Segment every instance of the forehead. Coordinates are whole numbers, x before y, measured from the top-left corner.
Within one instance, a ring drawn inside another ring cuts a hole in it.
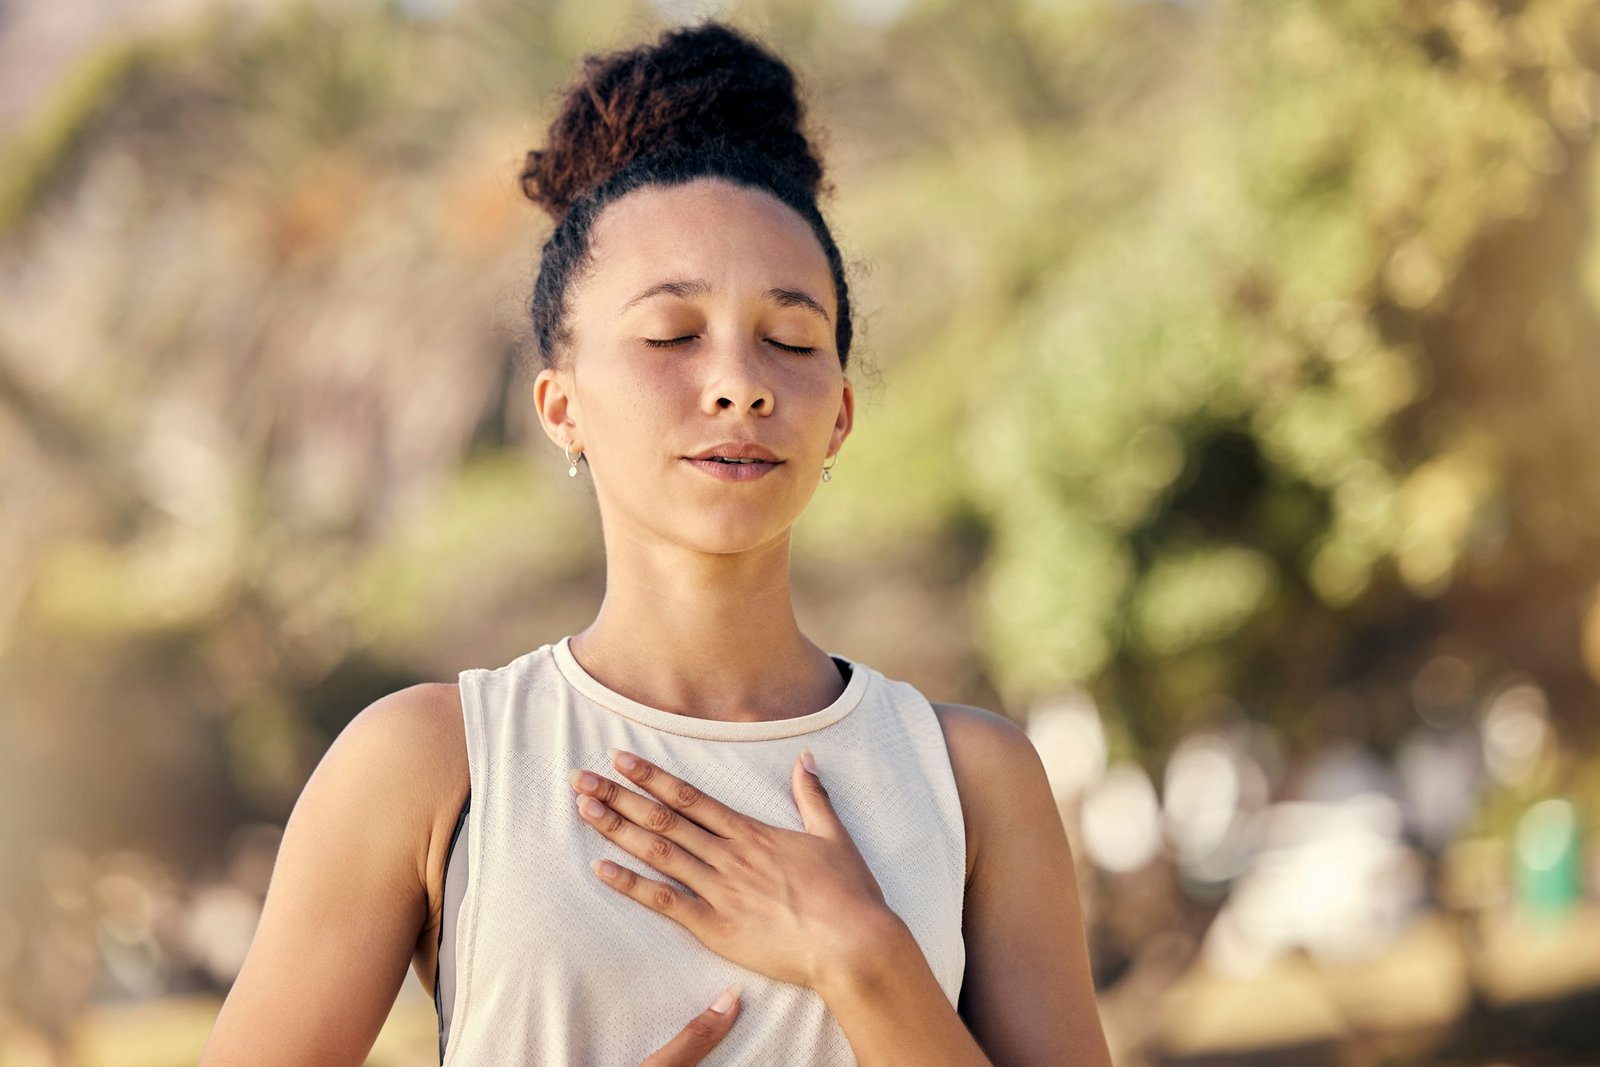
[[[627,194],[604,209],[591,234],[591,271],[585,288],[595,298],[619,304],[644,284],[670,276],[705,278],[719,291],[733,292],[783,287],[811,289],[833,314],[835,296],[826,256],[810,225],[794,210],[766,192],[707,177],[677,186],[648,186]]]

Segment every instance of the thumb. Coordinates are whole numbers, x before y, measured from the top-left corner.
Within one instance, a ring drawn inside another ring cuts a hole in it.
[[[807,833],[832,839],[848,836],[831,804],[831,800],[817,772],[813,755],[808,748],[802,750],[792,772],[792,787],[798,810]]]
[[[740,985],[736,983],[723,991],[706,1010],[692,1019],[671,1041],[642,1061],[640,1067],[695,1067],[726,1036],[739,1012],[740,1002]]]

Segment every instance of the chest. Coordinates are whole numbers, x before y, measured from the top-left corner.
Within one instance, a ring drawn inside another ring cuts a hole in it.
[[[447,1064],[477,1062],[467,1051],[506,1042],[548,1058],[524,1062],[574,1063],[638,1062],[670,1037],[724,986],[739,981],[745,990],[739,1026],[708,1063],[767,1063],[778,1048],[810,1050],[795,1063],[843,1066],[854,1062],[847,1040],[818,995],[804,988],[778,982],[715,955],[679,924],[604,885],[593,875],[589,861],[599,857],[672,882],[604,837],[577,816],[567,780],[568,761],[548,753],[524,752],[507,758],[472,804],[471,868],[458,922],[456,1019],[447,1050]],[[812,741],[820,765],[836,768],[827,785],[835,808],[892,907],[912,931],[952,1004],[958,999],[965,958],[961,929],[965,858],[959,815],[953,825],[947,799],[917,773],[880,774],[885,763]],[[701,788],[739,810],[774,826],[803,830],[784,772],[736,758],[725,763],[701,759],[693,764]],[[640,753],[678,773],[668,762],[670,751]],[[605,745],[593,769],[603,770]]]

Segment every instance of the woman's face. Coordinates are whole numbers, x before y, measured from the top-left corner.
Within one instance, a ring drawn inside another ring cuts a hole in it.
[[[853,393],[840,365],[835,339],[836,300],[828,260],[810,227],[798,214],[769,194],[715,179],[700,179],[680,186],[640,188],[606,207],[591,231],[590,270],[575,277],[568,294],[568,323],[573,342],[562,369],[541,371],[534,389],[542,423],[551,440],[584,451],[609,535],[666,540],[708,553],[735,553],[769,546],[784,537],[817,489],[826,456],[837,452],[853,424]],[[738,466],[694,460],[730,442],[754,443],[778,457],[776,465]]]

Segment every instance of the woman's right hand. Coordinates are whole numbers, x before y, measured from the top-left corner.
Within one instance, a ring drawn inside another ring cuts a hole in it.
[[[639,1067],[694,1067],[726,1036],[739,1012],[739,987],[737,983],[721,993],[710,1007],[694,1018],[670,1041],[643,1061]]]

